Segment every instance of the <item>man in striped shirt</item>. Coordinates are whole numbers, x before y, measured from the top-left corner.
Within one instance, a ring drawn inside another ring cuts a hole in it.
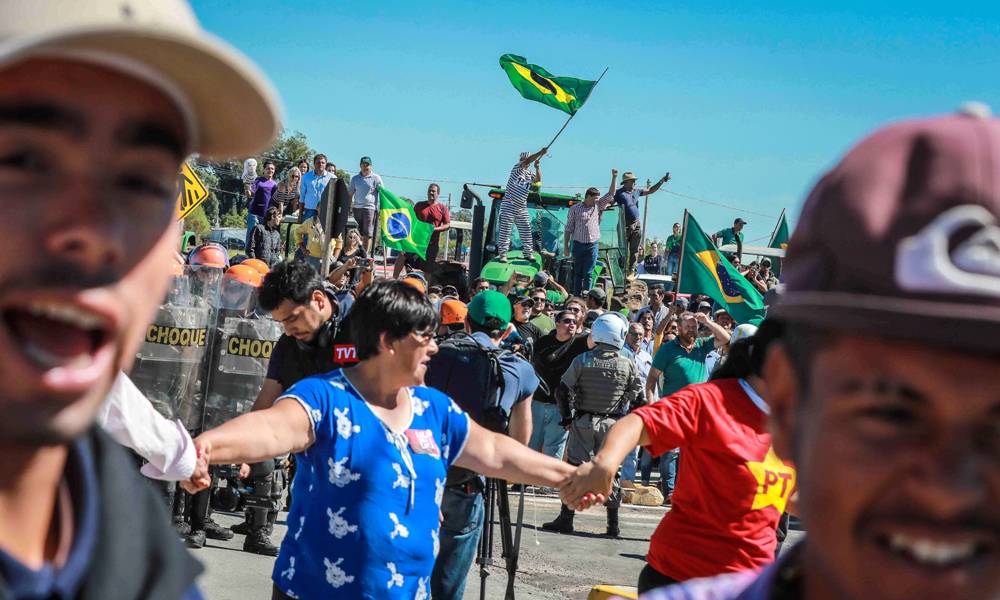
[[[548,152],[546,147],[531,155],[526,152],[521,153],[519,160],[511,170],[500,207],[499,226],[497,236],[498,262],[507,262],[506,255],[509,249],[512,226],[516,223],[522,247],[523,256],[529,261],[533,260],[533,240],[527,208],[527,198],[532,183],[539,183],[541,179],[539,160]],[[529,170],[528,165],[534,163],[535,171]]]
[[[579,296],[592,285],[592,275],[598,256],[598,241],[600,237],[600,221],[602,213],[613,202],[618,173],[617,169],[611,169],[611,185],[607,194],[599,198],[599,189],[592,187],[587,190],[583,202],[576,204],[569,210],[565,227],[565,253],[572,256],[574,266],[572,284],[572,295]]]

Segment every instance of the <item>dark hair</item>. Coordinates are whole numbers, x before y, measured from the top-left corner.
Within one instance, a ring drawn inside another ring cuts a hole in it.
[[[566,309],[563,309],[558,311],[555,315],[555,320],[557,323],[563,319],[564,317],[569,316],[575,320],[576,320],[575,314]]]
[[[503,335],[505,328],[501,326],[503,323],[498,320],[490,318],[488,324],[482,325],[470,318],[469,323],[470,329],[472,333],[484,333],[492,339],[497,340]]]
[[[600,196],[600,192],[598,188],[594,187],[591,187],[586,190],[585,197],[594,196]]]
[[[274,215],[281,216],[281,212],[276,205],[271,205],[273,206],[269,206],[265,214],[265,220],[270,220]]]
[[[441,188],[440,188],[439,184],[435,183],[430,183],[428,186],[428,191],[429,191],[431,187],[437,188],[439,193]]]
[[[350,313],[350,336],[356,348],[358,360],[366,360],[377,355],[379,351],[380,338],[383,333],[393,340],[400,339],[412,332],[436,328],[438,323],[438,315],[433,306],[426,296],[413,287],[398,280],[378,280],[367,286],[354,303]]]
[[[313,162],[321,158],[325,160],[328,160],[326,155],[322,153],[317,153],[313,158]]]
[[[273,166],[277,169],[277,167],[276,163],[272,160],[265,160],[261,167],[262,169],[269,165],[269,164]]]
[[[714,369],[710,377],[710,381],[733,378],[744,378],[754,375],[759,375],[759,372],[754,372],[752,367],[751,354],[755,352],[752,342],[752,338],[739,340],[739,341],[730,345],[726,358]]]
[[[318,273],[312,266],[305,262],[296,260],[282,262],[278,264],[265,276],[258,294],[258,303],[261,308],[267,311],[272,311],[285,301],[289,300],[298,305],[304,305],[309,301],[314,291],[323,289],[323,282]]]

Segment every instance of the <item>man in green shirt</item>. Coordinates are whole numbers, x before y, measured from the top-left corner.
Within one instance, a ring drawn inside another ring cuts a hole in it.
[[[664,245],[664,249],[667,259],[666,275],[674,275],[678,271],[682,237],[681,227],[680,223],[673,223],[672,233],[667,239]]]
[[[724,229],[712,235],[712,241],[717,245],[735,244],[737,247],[737,253],[726,252],[721,253],[728,258],[732,257],[734,254],[741,259],[744,236],[742,232],[743,226],[748,223],[741,218],[737,218],[734,222],[733,227]]]
[[[646,381],[646,393],[649,404],[657,400],[656,387],[659,381],[659,397],[668,396],[688,385],[707,381],[708,373],[705,366],[706,358],[711,351],[724,345],[729,342],[730,332],[708,318],[706,314],[685,312],[680,315],[678,335],[675,339],[662,344],[654,356]],[[697,337],[699,325],[703,325],[711,331],[712,335],[701,338]]]

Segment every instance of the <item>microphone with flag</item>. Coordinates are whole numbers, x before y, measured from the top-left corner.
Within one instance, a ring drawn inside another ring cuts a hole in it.
[[[431,224],[418,220],[412,205],[383,187],[378,187],[380,207],[379,223],[384,246],[404,252],[416,254],[426,260],[426,252],[435,227]]]

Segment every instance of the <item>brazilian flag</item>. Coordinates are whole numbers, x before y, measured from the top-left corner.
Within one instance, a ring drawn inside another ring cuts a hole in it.
[[[721,255],[713,243],[690,214],[685,212],[684,230],[680,274],[680,293],[691,293],[706,294],[725,308],[737,323],[750,323],[757,324],[764,319],[766,310],[762,295],[737,270],[728,260]]]
[[[399,198],[394,194],[383,187],[378,188],[380,204],[380,225],[383,242],[386,247],[392,248],[405,252],[418,254],[421,258],[426,258],[426,251],[434,229],[433,225],[417,219],[413,207],[406,201]]]
[[[499,60],[501,68],[506,72],[512,84],[525,99],[537,101],[567,113],[573,115],[581,108],[589,96],[597,82],[566,77],[557,77],[552,75],[542,67],[528,63],[524,57],[506,53]]]
[[[787,249],[790,236],[787,220],[783,209],[778,222],[778,223],[771,237],[768,247],[773,248]],[[772,271],[776,277],[780,277],[782,261],[782,259],[776,259],[772,261]]]

